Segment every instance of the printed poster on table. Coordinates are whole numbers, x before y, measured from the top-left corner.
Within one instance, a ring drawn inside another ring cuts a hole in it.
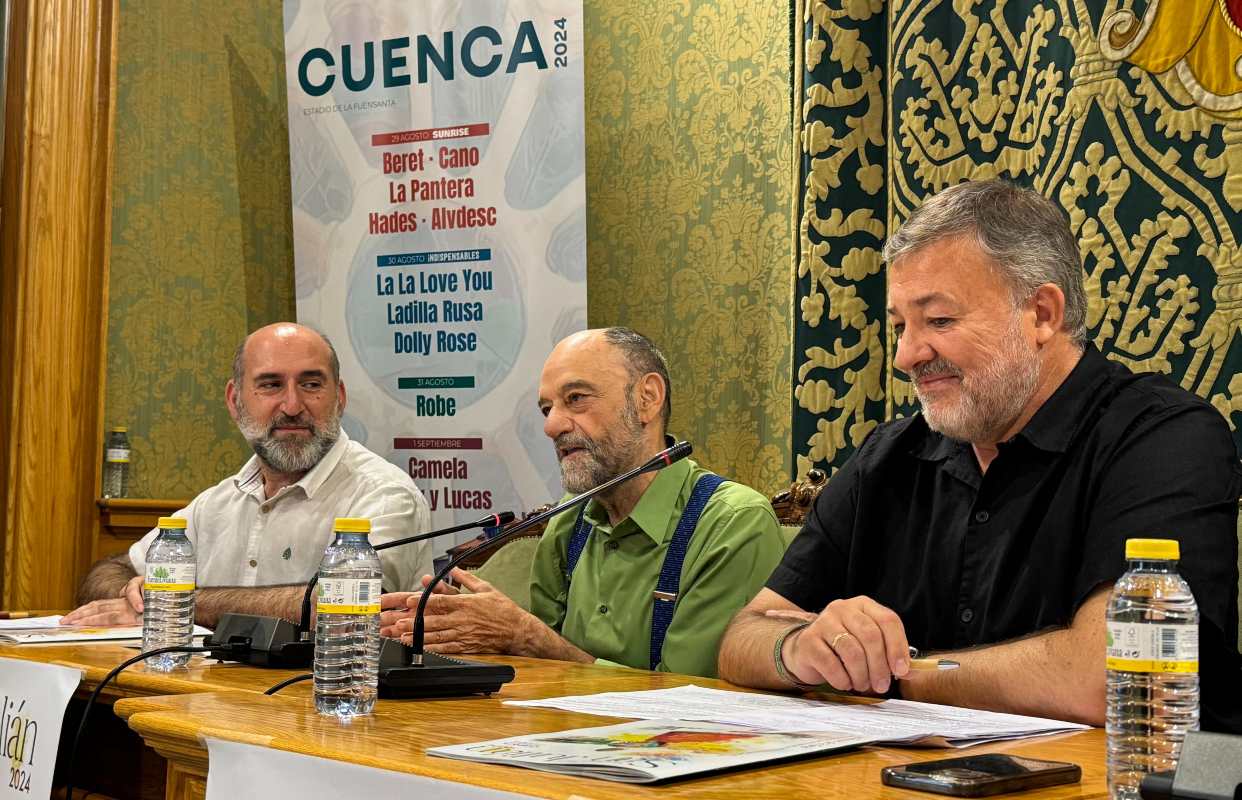
[[[537,409],[537,381],[544,360],[557,340],[586,326],[586,277],[581,0],[376,0],[369,3],[285,0],[287,86],[298,320],[328,334],[339,353],[348,399],[342,426],[350,436],[408,471],[428,498],[434,527],[469,521],[494,511],[526,511],[561,495],[558,467]]]

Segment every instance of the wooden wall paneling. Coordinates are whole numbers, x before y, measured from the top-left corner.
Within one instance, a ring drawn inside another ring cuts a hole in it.
[[[160,517],[171,516],[189,505],[189,499],[151,499],[106,498],[96,501],[99,508],[99,531],[93,545],[91,556],[92,561],[127,551],[131,545],[157,525]]]
[[[116,0],[14,0],[12,8],[2,185],[0,191],[0,386],[0,486],[3,557],[2,605],[6,608],[71,606],[75,586],[90,558],[96,522],[95,501],[99,479],[108,255],[110,240],[110,175],[114,101]]]

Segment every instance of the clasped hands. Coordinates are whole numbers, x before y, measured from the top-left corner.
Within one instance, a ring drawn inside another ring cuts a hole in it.
[[[120,591],[118,597],[92,601],[72,611],[60,620],[60,625],[97,626],[124,626],[141,624],[144,607],[143,594],[144,576],[136,575],[130,579]]]
[[[468,594],[442,582],[437,585],[427,603],[424,619],[424,646],[426,650],[443,654],[480,653],[512,653],[529,615],[507,596],[485,581],[464,570],[455,569],[449,574],[455,583],[467,589]],[[413,620],[423,592],[395,592],[381,595],[381,635],[400,639],[408,645],[412,642]],[[425,574],[421,580],[424,590],[433,577]]]
[[[833,601],[819,614],[796,610],[772,609],[765,612],[765,616],[811,623],[786,637],[782,646],[782,659],[788,671],[800,682],[811,685],[828,684],[840,691],[883,694],[889,690],[892,678],[905,678],[910,672],[910,652],[902,621],[895,612],[865,596]]]

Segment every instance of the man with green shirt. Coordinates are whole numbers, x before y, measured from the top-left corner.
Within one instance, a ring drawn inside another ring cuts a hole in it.
[[[783,554],[777,520],[766,498],[746,486],[719,480],[688,458],[658,472],[644,474],[596,497],[582,508],[553,519],[537,547],[531,574],[531,611],[525,611],[489,584],[464,571],[454,570],[453,579],[470,593],[439,587],[427,607],[424,644],[429,651],[450,654],[492,652],[575,661],[608,663],[715,677],[718,642],[731,616],[754,596]],[[646,461],[669,445],[665,430],[671,409],[669,376],[664,358],[650,340],[624,327],[578,332],[559,343],[543,366],[538,404],[560,463],[563,487],[571,495],[584,492]],[[381,624],[384,635],[409,637],[418,594],[385,594]]]

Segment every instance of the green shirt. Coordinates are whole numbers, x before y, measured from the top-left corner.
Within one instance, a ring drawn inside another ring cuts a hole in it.
[[[653,596],[669,542],[697,480],[708,472],[687,458],[660,471],[627,518],[613,528],[599,502],[589,501],[584,517],[594,528],[574,570],[572,584],[566,581],[567,552],[577,515],[571,511],[554,518],[539,543],[531,571],[531,610],[541,620],[600,661],[648,669]],[[724,629],[734,614],[758,592],[783,556],[783,546],[775,515],[768,500],[750,487],[726,481],[712,495],[701,516],[685,556],[673,618],[665,636],[659,670],[712,677],[717,675],[717,652]]]

